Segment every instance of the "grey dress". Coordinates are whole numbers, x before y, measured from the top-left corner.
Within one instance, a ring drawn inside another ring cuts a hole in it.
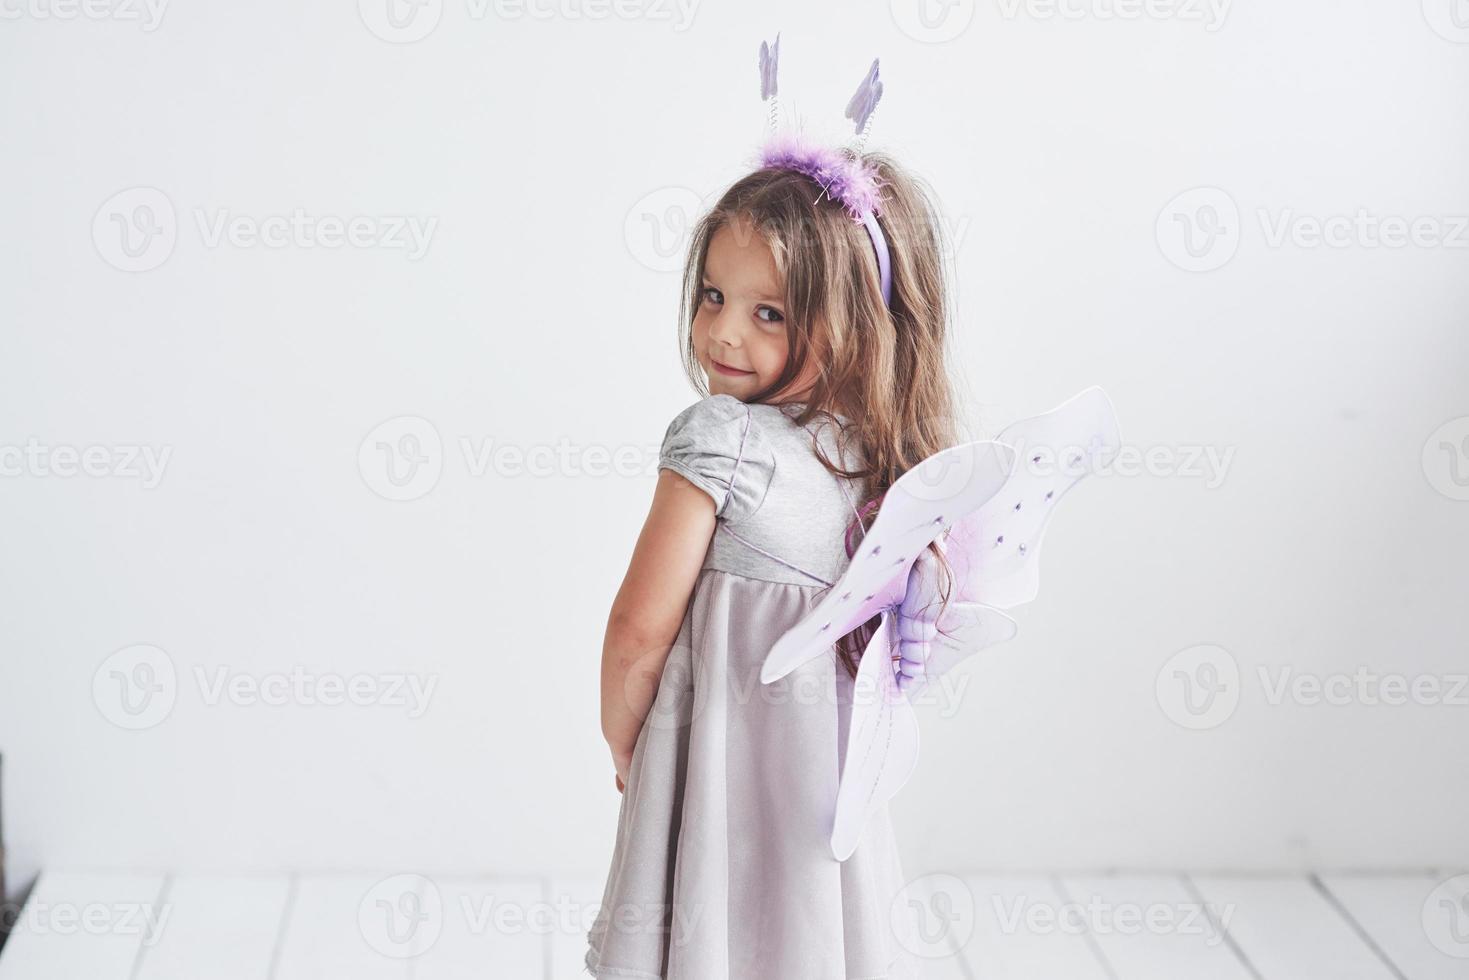
[[[652,709],[638,737],[620,807],[614,854],[584,964],[592,977],[649,980],[870,980],[915,976],[909,943],[895,936],[892,911],[905,883],[886,806],[873,816],[855,853],[843,863],[833,858],[829,843],[853,682],[832,651],[768,686],[759,682],[760,665],[777,638],[808,611],[848,564],[843,541],[860,490],[830,473],[812,451],[817,438],[831,460],[838,460],[834,426],[828,419],[796,426],[793,407],[743,403],[730,395],[714,395],[687,408],[668,426],[657,465],[677,472],[708,493],[716,504],[717,526],[677,638],[664,667]]]

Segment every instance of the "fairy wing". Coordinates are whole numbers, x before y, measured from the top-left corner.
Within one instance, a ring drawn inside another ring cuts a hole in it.
[[[1111,461],[1121,444],[1114,411],[1103,390],[1091,387],[1050,413],[1015,423],[1002,432],[999,443],[972,443],[931,457],[893,486],[896,491],[913,472],[927,471],[927,480],[893,498],[891,490],[847,573],[812,612],[780,639],[765,662],[761,680],[775,679],[818,654],[876,612],[884,611],[880,627],[860,659],[830,844],[837,860],[845,860],[856,848],[869,815],[895,795],[916,768],[919,738],[911,697],[978,650],[1014,637],[1017,624],[1001,610],[1032,600],[1038,589],[1037,559],[1043,535],[1057,502],[1081,477]],[[948,520],[944,554],[954,576],[948,603],[942,606],[932,577],[916,573],[914,565]],[[904,618],[917,610],[935,610],[936,629],[922,643],[903,643]],[[885,567],[882,553],[891,549],[890,539],[898,542],[899,560]],[[946,477],[957,492],[929,494],[914,492],[941,485]],[[1004,477],[996,484],[992,464],[1004,463]]]
[[[902,476],[889,488],[878,514],[840,579],[805,617],[780,638],[763,661],[760,678],[763,684],[773,682],[810,660],[829,651],[833,644],[877,613],[895,605],[905,593],[909,571],[918,555],[951,523],[989,499],[1002,487],[1015,459],[1011,448],[989,440],[952,447],[927,458]]]
[[[855,850],[871,812],[894,797],[916,769],[919,746],[919,728],[913,704],[898,683],[900,675],[893,670],[893,656],[898,647],[897,616],[884,612],[878,629],[862,654],[854,687],[849,725],[830,842],[834,858],[844,862]],[[1000,611],[977,603],[951,603],[942,622],[944,630],[932,643],[931,662],[944,665],[938,673],[983,647],[1011,638],[1017,629],[1014,621]]]
[[[948,538],[962,598],[1005,609],[1033,600],[1039,589],[1038,557],[1043,536],[1057,503],[1080,479],[1110,464],[1120,448],[1120,435],[1113,405],[1101,387],[1088,388],[1050,412],[1011,424],[999,434],[998,441],[1015,449],[1015,463],[1001,491],[957,521]]]
[[[850,721],[830,843],[833,855],[841,862],[854,852],[871,809],[892,798],[906,782],[916,767],[920,733],[914,708],[898,688],[889,655],[896,642],[895,617],[886,614],[862,656],[854,683]]]
[[[1113,406],[1103,390],[1092,386],[1050,412],[1011,424],[999,435],[1000,442],[1015,449],[1014,464],[1002,488],[973,511],[958,518],[945,538],[945,558],[954,576],[949,605],[938,616],[938,634],[929,646],[905,644],[900,671],[909,677],[924,678],[914,688],[936,679],[979,649],[1014,637],[1014,621],[998,612],[1033,600],[1039,590],[1039,549],[1057,503],[1079,480],[1112,462],[1120,446],[1120,434]],[[899,604],[902,611],[942,607],[935,582],[921,576],[909,576],[909,591]],[[914,587],[924,589],[927,595],[913,596]]]
[[[938,679],[965,659],[983,649],[1012,639],[1018,631],[1018,623],[1002,611],[981,603],[967,602],[952,602],[940,621],[941,630],[931,644],[921,673],[924,684]]]

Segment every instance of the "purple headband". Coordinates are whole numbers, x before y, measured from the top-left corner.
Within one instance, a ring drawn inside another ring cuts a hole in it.
[[[768,135],[760,150],[759,162],[762,167],[793,170],[812,178],[823,190],[816,200],[826,196],[841,203],[853,221],[862,225],[871,240],[876,259],[884,304],[891,308],[891,273],[889,247],[878,221],[881,181],[875,167],[863,161],[862,153],[870,128],[871,117],[882,95],[883,87],[878,77],[878,59],[874,60],[867,74],[846,108],[845,117],[853,120],[858,137],[854,157],[849,157],[838,149],[807,140],[801,133],[783,134],[779,132],[777,80],[779,38],[778,34],[774,46],[762,42],[760,51],[761,97],[770,104]]]

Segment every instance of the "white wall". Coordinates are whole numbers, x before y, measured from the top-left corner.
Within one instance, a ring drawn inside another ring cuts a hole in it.
[[[632,4],[648,16],[528,15],[451,0],[423,7],[421,41],[391,44],[380,4],[175,3],[151,24],[13,2],[1,35],[0,446],[99,449],[104,476],[57,476],[29,457],[0,482],[0,734],[13,876],[49,865],[605,872],[618,800],[596,720],[600,628],[651,494],[651,458],[667,421],[694,398],[678,373],[675,275],[661,258],[694,204],[739,176],[763,130],[754,53],[780,28],[786,102],[827,135],[874,54],[888,89],[873,135],[936,186],[957,239],[958,349],[977,435],[1099,383],[1113,395],[1131,449],[1160,448],[1152,473],[1099,478],[1080,489],[1051,529],[1041,597],[1021,614],[1021,637],[964,669],[970,685],[958,713],[927,712],[925,760],[894,808],[914,867],[1353,867],[1464,863],[1466,703],[1371,704],[1372,688],[1335,705],[1267,697],[1283,670],[1330,677],[1365,669],[1451,685],[1465,670],[1469,447],[1469,386],[1466,302],[1469,46],[1446,1],[1147,6],[1144,16],[1108,17],[1120,0],[959,3],[927,34],[908,0],[843,13],[771,3]],[[220,673],[254,683],[298,669],[317,676],[434,679],[427,708],[208,700]],[[298,209],[311,221],[366,216],[385,235],[398,215],[431,232],[426,255],[389,247],[272,247],[210,238],[220,218],[254,224]],[[413,435],[403,416],[424,418],[442,440],[437,484],[395,503],[375,443]],[[1199,720],[1185,711],[1171,656],[1204,643],[1239,682]],[[1358,213],[1419,224],[1418,242],[1389,248],[1354,228],[1340,247],[1309,243],[1310,222]],[[548,476],[477,470],[461,443],[574,449]],[[141,718],[125,714],[115,676],[144,655],[175,681]],[[586,476],[591,447],[630,447],[636,474]],[[147,217],[165,233],[130,259],[113,217]],[[130,446],[170,453],[157,483],[123,466]],[[1228,463],[1212,475],[1190,460],[1207,450]]]

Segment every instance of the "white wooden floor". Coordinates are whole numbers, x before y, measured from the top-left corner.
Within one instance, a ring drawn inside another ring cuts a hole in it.
[[[0,957],[0,980],[558,980],[580,978],[585,934],[600,898],[600,881],[416,876],[391,874],[242,876],[49,872],[41,876]],[[1469,877],[1444,871],[1386,875],[1254,876],[1164,874],[1092,876],[926,876],[904,896],[920,922],[905,944],[931,980],[1469,980]]]

